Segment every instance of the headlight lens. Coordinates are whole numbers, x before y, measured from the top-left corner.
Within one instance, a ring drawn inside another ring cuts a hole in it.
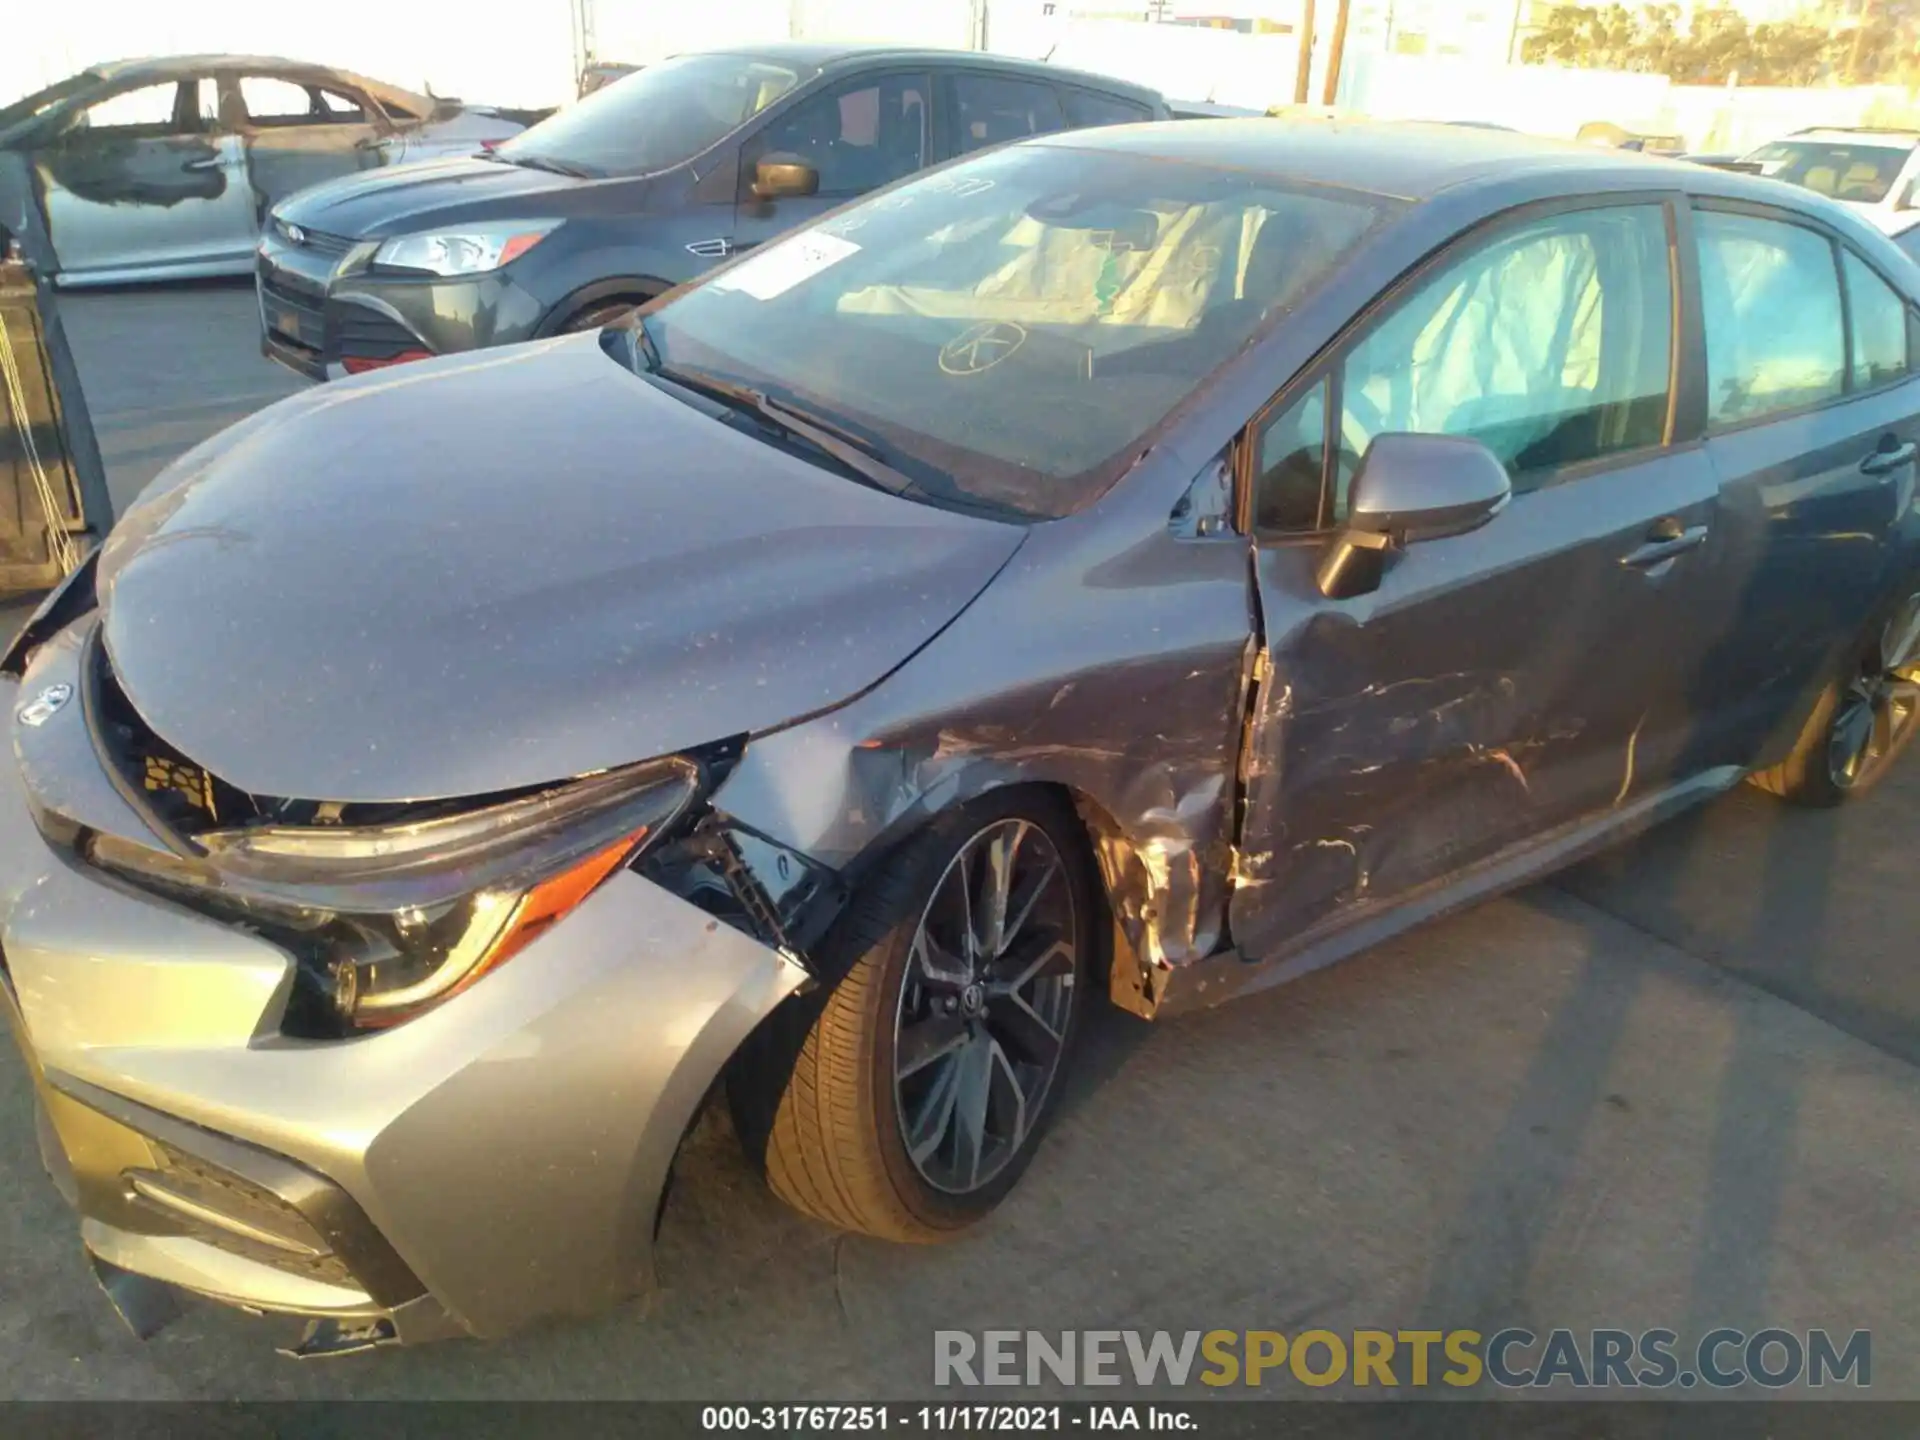
[[[384,826],[257,826],[207,832],[196,838],[208,850],[205,861],[187,860],[103,835],[93,837],[88,854],[94,862],[161,888],[179,891],[207,907],[235,912],[299,956],[303,986],[290,1008],[290,1024],[301,1033],[337,1033],[391,1026],[455,995],[500,965],[573,909],[620,867],[638,856],[678,819],[699,789],[699,766],[675,759],[630,767],[483,808]]]
[[[538,245],[560,222],[550,221],[520,221],[500,226],[482,226],[455,231],[394,237],[381,244],[372,259],[375,269],[400,270],[449,277],[481,274],[503,267]]]

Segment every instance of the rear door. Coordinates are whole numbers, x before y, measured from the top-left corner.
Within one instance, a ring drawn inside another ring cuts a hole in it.
[[[1701,446],[1674,443],[1675,372],[1683,320],[1673,261],[1679,203],[1656,198],[1512,216],[1461,239],[1286,393],[1250,430],[1244,450],[1267,661],[1250,732],[1242,852],[1246,872],[1232,902],[1232,930],[1246,954],[1266,958],[1306,935],[1670,784],[1694,723],[1686,682],[1707,640],[1721,583],[1715,562],[1717,483]],[[1394,557],[1377,592],[1339,601],[1321,595],[1314,573],[1369,440],[1405,430],[1479,438],[1507,465],[1516,493],[1507,510],[1474,534],[1413,544]]]
[[[65,278],[105,278],[245,259],[253,240],[252,206],[239,140],[217,123],[214,81],[209,77],[135,85],[107,94],[70,117],[60,132],[32,156],[45,200],[49,232]]]
[[[943,139],[941,160],[1002,143],[1071,128],[1058,90],[1051,84],[1025,76],[972,67],[944,72],[939,79]]]
[[[339,86],[317,84],[303,77],[261,73],[222,76],[222,116],[242,137],[259,219],[274,203],[303,188],[382,163],[376,144],[389,127],[372,100]]]
[[[1118,124],[1147,122],[1154,118],[1151,108],[1145,104],[1126,97],[1064,85],[1058,88],[1068,129],[1090,128]]]
[[[930,153],[932,105],[929,75],[919,70],[865,73],[804,97],[778,114],[742,144],[732,252],[753,247],[857,197],[922,169]],[[819,176],[819,191],[810,196],[762,199],[753,192],[757,162],[770,155],[792,155],[813,166]]]
[[[1724,489],[1725,528],[1744,559],[1738,581],[1740,622],[1713,651],[1709,683],[1737,701],[1726,746],[1736,755],[1746,756],[1838,662],[1838,649],[1855,641],[1892,580],[1895,525],[1913,503],[1920,428],[1920,382],[1910,350],[1909,306],[1876,267],[1823,229],[1792,212],[1698,200],[1693,211],[1705,338],[1707,448]]]

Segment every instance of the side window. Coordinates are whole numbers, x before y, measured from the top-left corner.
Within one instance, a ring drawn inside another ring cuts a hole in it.
[[[956,155],[1033,135],[1050,133],[1068,128],[1059,98],[1051,85],[976,72],[957,72],[949,80],[955,126],[954,151]]]
[[[1840,293],[1832,246],[1824,236],[1793,223],[1701,209],[1694,216],[1699,255],[1708,378],[1709,421],[1722,424],[1744,421],[1816,402],[1842,393],[1846,363]]]
[[[883,76],[805,100],[762,132],[752,148],[754,160],[774,152],[795,154],[815,167],[820,176],[820,195],[856,195],[889,183],[919,169],[924,163],[928,108],[923,76]],[[747,184],[751,181],[752,163],[742,168]]]
[[[125,91],[94,104],[82,112],[78,125],[89,132],[112,132],[147,135],[164,135],[175,130],[176,106],[179,95],[179,82],[170,81]]]
[[[1851,327],[1851,384],[1861,390],[1895,381],[1908,373],[1910,362],[1907,331],[1906,304],[1867,264],[1850,251],[1842,249],[1843,269]]]
[[[281,78],[264,76],[242,76],[238,82],[240,94],[249,120],[255,125],[273,127],[325,122],[325,117],[315,113],[314,96],[306,87]]]
[[[1326,380],[1321,382],[1261,426],[1256,444],[1253,528],[1257,534],[1309,531],[1319,527],[1326,442]]]
[[[369,118],[365,108],[358,98],[345,92],[321,88],[318,92],[327,118],[331,123],[361,123]]]
[[[1369,441],[1380,433],[1409,431],[1473,437],[1486,444],[1525,490],[1528,477],[1613,454],[1658,444],[1664,438],[1670,380],[1673,312],[1664,208],[1648,204],[1565,213],[1505,232],[1442,267],[1347,354],[1340,371],[1333,520],[1344,519],[1347,488]]]
[[[1148,121],[1152,113],[1146,106],[1112,96],[1065,87],[1062,92],[1067,126],[1071,128],[1085,128]]]

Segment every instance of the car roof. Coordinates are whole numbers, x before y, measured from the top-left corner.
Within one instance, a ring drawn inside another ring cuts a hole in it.
[[[1672,159],[1513,132],[1443,123],[1275,117],[1255,119],[1188,120],[1058,133],[1022,143],[1122,152],[1246,171],[1284,181],[1363,192],[1416,203],[1463,185],[1537,193],[1541,178],[1564,177],[1563,193],[1670,188],[1812,210],[1824,216],[1842,210],[1797,187]]]
[[[433,107],[433,98],[398,86],[334,67],[282,57],[260,55],[208,53],[173,56],[137,58],[91,65],[83,73],[97,76],[102,83],[117,83],[129,79],[155,82],[188,78],[211,71],[249,71],[301,75],[321,84],[328,80],[347,83],[404,102],[414,102],[410,108]]]
[[[1152,88],[1112,76],[986,52],[920,47],[904,47],[879,44],[836,44],[824,42],[788,41],[748,47],[722,47],[719,53],[732,53],[825,72],[878,62],[962,68],[977,68],[1020,73],[1042,79],[1134,97],[1150,103],[1160,103],[1162,96]]]

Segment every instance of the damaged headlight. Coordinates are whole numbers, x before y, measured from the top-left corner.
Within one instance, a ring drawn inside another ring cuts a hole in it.
[[[205,832],[196,837],[206,860],[173,857],[103,835],[90,841],[90,859],[148,883],[185,893],[202,906],[233,912],[299,956],[302,982],[289,1006],[289,1030],[323,1035],[391,1026],[449,998],[508,960],[671,828],[699,791],[701,768],[690,760],[670,759],[627,768],[472,810],[386,824],[249,825]]]

